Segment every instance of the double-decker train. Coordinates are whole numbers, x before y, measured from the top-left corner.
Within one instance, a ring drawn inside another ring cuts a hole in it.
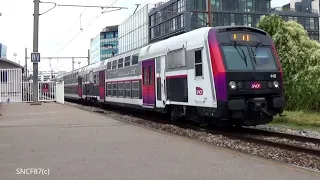
[[[197,122],[202,126],[206,126],[210,123],[229,122],[235,125],[250,126],[266,124],[272,121],[274,116],[282,113],[285,105],[282,68],[272,39],[268,33],[256,28],[240,26],[224,26],[220,27],[204,27],[145,46],[141,48],[117,55],[106,60],[78,69],[55,78],[54,81],[65,81],[65,99],[72,99],[86,102],[103,103],[118,106],[125,106],[169,113],[172,120],[183,119]]]

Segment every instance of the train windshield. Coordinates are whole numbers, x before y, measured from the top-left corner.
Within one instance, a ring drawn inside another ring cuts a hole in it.
[[[261,69],[275,70],[277,69],[274,58],[273,57],[271,50],[269,47],[262,47],[254,48],[256,47],[251,47],[251,51],[253,52],[254,57],[253,57],[255,61],[255,65],[256,69],[260,70]]]
[[[233,46],[225,45],[227,46],[222,46],[222,47],[227,65],[228,69],[231,70],[242,70],[253,69],[253,67],[252,62],[251,62],[248,48],[245,46]]]
[[[224,45],[226,46],[222,46],[222,48],[224,55],[227,67],[230,70],[251,70],[254,68],[258,70],[276,70],[277,68],[270,48],[268,47],[252,47],[236,45]]]

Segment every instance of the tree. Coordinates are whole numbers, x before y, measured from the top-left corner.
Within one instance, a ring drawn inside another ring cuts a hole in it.
[[[320,85],[320,43],[310,39],[306,31],[301,24],[294,21],[284,21],[280,16],[272,14],[267,16],[262,17],[257,27],[268,32],[273,39],[281,62],[284,73],[284,81],[287,104],[287,109],[292,110],[320,110],[320,99],[319,95]]]

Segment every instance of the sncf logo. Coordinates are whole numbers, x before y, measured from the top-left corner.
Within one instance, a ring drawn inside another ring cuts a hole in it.
[[[254,89],[260,89],[261,88],[261,84],[257,82],[253,82],[255,83],[252,83],[251,88]]]
[[[203,95],[203,89],[199,87],[196,87],[196,95]]]

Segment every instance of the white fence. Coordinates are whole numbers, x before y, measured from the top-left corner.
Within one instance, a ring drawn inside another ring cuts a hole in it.
[[[12,102],[33,102],[33,82],[22,82],[22,73],[21,69],[0,69],[0,103],[5,102],[9,103]],[[64,104],[64,82],[40,81],[42,82],[38,82],[38,101],[43,102],[56,102]]]
[[[22,69],[0,69],[0,82],[1,102],[21,102],[22,100],[22,87],[21,89],[22,81]]]
[[[63,104],[64,104],[64,81],[60,82],[57,82],[56,85],[56,102]]]

